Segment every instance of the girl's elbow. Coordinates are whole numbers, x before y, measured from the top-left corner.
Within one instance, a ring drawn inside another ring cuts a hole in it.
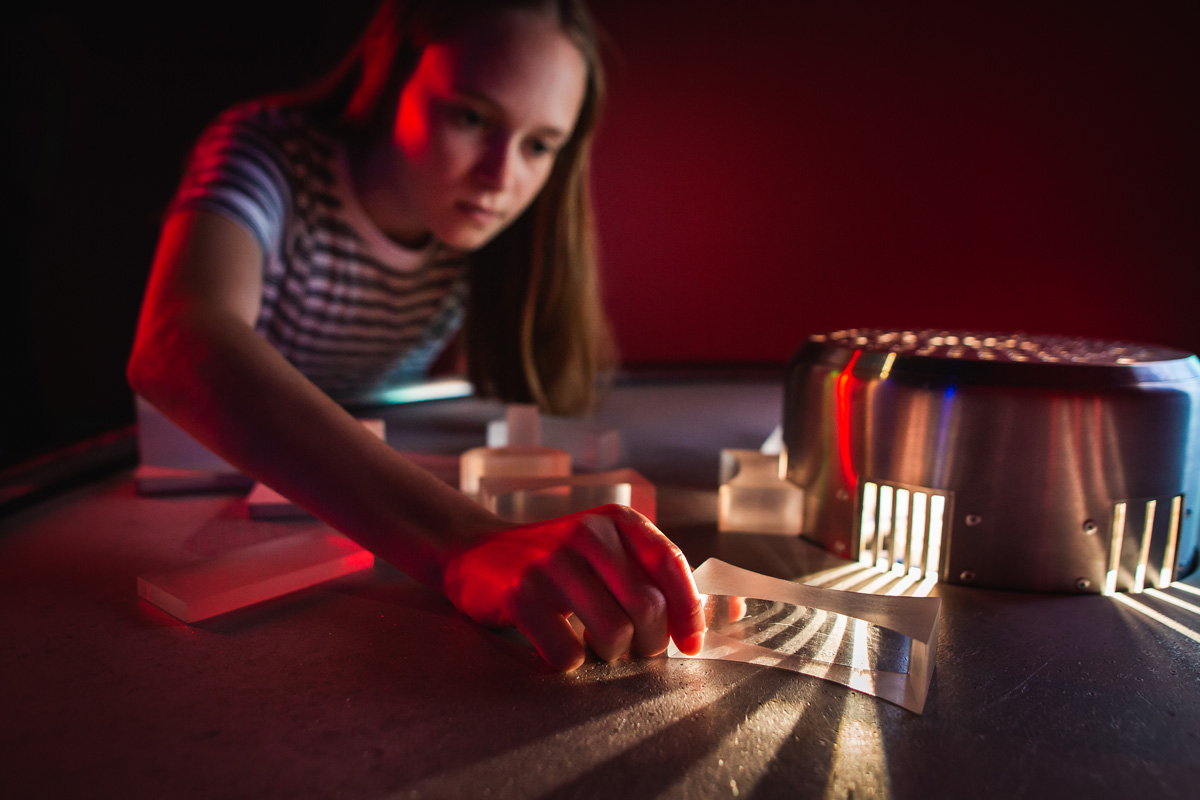
[[[127,361],[125,369],[126,381],[135,394],[144,397],[149,393],[153,393],[153,388],[155,384],[155,371],[149,365],[149,359],[144,345],[136,343]]]
[[[161,350],[161,345],[154,341],[156,337],[143,335],[139,333],[126,364],[125,373],[127,383],[135,394],[153,403],[169,384],[170,380],[166,366],[171,361]]]

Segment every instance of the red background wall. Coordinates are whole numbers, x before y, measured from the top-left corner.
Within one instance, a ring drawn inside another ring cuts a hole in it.
[[[596,186],[607,265],[609,307],[628,362],[784,360],[807,333],[853,326],[965,327],[1136,339],[1199,350],[1200,184],[1196,13],[1188,3],[922,2],[595,2],[594,6],[625,59],[612,78],[610,111],[598,143]]]
[[[851,326],[992,328],[1146,340],[1200,351],[1196,306],[1200,293],[1200,132],[1197,7],[1193,0],[1061,2],[670,0],[591,0],[594,11],[615,42],[609,111],[598,139],[595,186],[606,265],[607,301],[627,363],[784,361],[808,333]],[[162,210],[176,183],[184,154],[205,122],[234,101],[306,82],[327,70],[360,31],[376,0],[238,3],[214,0],[168,15],[72,0],[16,6],[0,29],[7,168],[0,172],[8,259],[0,299],[0,337],[7,345],[0,405],[0,466],[131,420],[132,402],[122,374]]]

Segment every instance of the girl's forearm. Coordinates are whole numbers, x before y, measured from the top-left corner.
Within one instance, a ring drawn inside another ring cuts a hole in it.
[[[130,363],[129,376],[132,388],[214,452],[255,479],[264,482],[349,537],[422,582],[440,590],[446,554],[483,534],[504,527],[500,520],[446,484],[412,464],[371,434],[292,366],[241,319],[220,310],[194,307],[175,310],[167,324],[141,332]]]

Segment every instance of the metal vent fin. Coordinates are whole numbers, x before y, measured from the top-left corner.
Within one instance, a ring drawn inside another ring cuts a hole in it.
[[[1182,518],[1183,494],[1172,497],[1120,501],[1114,504],[1112,528],[1103,594],[1112,596],[1117,590],[1123,564],[1129,564],[1128,551],[1131,545],[1135,546],[1137,555],[1128,591],[1134,594],[1143,593],[1148,577],[1153,581],[1155,588],[1164,589],[1172,583]],[[1160,541],[1164,539],[1161,564],[1155,569],[1150,563],[1152,544],[1157,537]]]

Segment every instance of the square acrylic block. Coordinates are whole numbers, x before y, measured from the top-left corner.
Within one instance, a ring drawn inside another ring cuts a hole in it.
[[[480,489],[480,479],[486,477],[520,477],[527,478],[550,477],[563,477],[571,475],[571,457],[564,451],[548,447],[514,446],[510,447],[488,447],[474,448],[463,453],[460,458],[460,490],[471,496],[478,496]]]
[[[919,714],[923,710],[932,676],[937,646],[941,599],[926,597],[885,596],[812,587],[762,575],[710,558],[693,573],[697,588],[704,599],[708,627],[700,654],[686,657],[672,643],[668,656],[734,661],[780,668],[824,679],[888,701]]]
[[[490,424],[488,431],[487,446],[527,446],[534,447],[543,445],[542,436],[541,415],[538,406],[534,404],[508,404],[506,408],[505,418],[498,430],[497,438],[503,438],[503,441],[493,442],[493,430]]]
[[[486,507],[505,520],[516,523],[534,522],[562,516],[613,503],[631,507],[649,519],[652,523],[656,521],[656,494],[654,485],[631,468],[602,473],[592,473],[561,477],[537,478],[485,477],[480,480],[479,500]]]
[[[757,450],[725,449],[721,453],[719,477],[721,484],[718,491],[718,530],[726,532],[737,532],[799,535],[802,523],[803,493],[799,487],[779,477],[780,456],[764,454]]]
[[[216,558],[167,572],[138,576],[138,595],[187,624],[239,609],[371,567],[375,561],[373,555],[344,537],[327,531],[318,531],[298,534],[231,551]]]

